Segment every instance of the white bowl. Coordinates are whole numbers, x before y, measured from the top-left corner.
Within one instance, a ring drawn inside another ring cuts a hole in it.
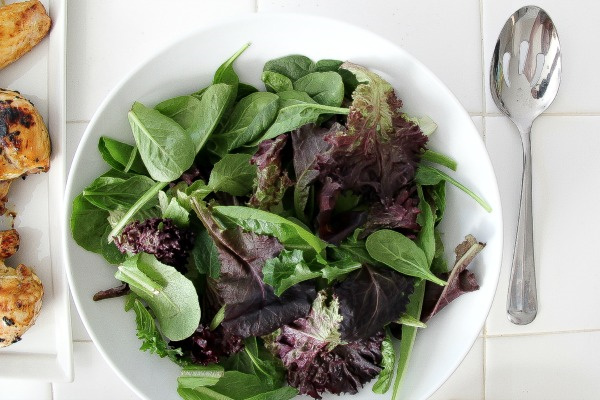
[[[126,114],[135,100],[151,106],[163,99],[192,92],[210,83],[214,72],[222,62],[248,41],[253,45],[236,61],[235,67],[242,81],[262,87],[260,77],[264,61],[289,54],[304,54],[316,61],[324,58],[346,60],[371,68],[393,84],[408,113],[429,116],[440,126],[431,139],[430,146],[451,156],[458,161],[457,179],[483,196],[494,209],[489,214],[469,197],[449,186],[447,212],[443,227],[448,262],[453,263],[453,249],[469,233],[488,244],[471,267],[478,277],[480,290],[460,297],[430,321],[427,328],[419,332],[402,392],[402,398],[425,399],[442,385],[464,358],[479,334],[489,311],[496,288],[501,264],[502,234],[501,208],[496,179],[483,142],[471,119],[451,92],[424,66],[396,45],[368,31],[334,20],[299,15],[259,14],[225,20],[210,27],[191,32],[159,51],[124,79],[110,94],[93,117],[74,158],[67,184],[64,229],[68,278],[76,305],[89,334],[107,361],[131,388],[144,399],[180,399],[176,391],[179,368],[168,360],[138,350],[141,344],[136,336],[134,313],[123,311],[123,298],[92,302],[94,292],[119,284],[114,277],[115,267],[108,264],[98,255],[83,250],[72,239],[69,226],[72,199],[96,177],[107,169],[97,150],[98,138],[103,135],[134,143]],[[391,398],[391,391],[381,396],[374,395],[367,385],[354,399]]]

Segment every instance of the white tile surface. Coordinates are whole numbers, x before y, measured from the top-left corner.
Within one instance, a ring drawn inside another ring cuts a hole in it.
[[[463,361],[452,375],[428,400],[448,400],[452,399],[469,400],[478,400],[482,399],[484,392],[483,378],[484,372],[484,339],[480,338],[474,344],[472,348]]]
[[[86,121],[90,119],[100,103],[112,88],[128,73],[147,58],[155,49],[164,47],[172,39],[221,17],[251,12],[255,11],[255,0],[205,0],[200,3],[195,0],[182,0],[167,2],[156,0],[105,0],[101,1],[69,1],[68,13],[69,27],[78,33],[70,35],[67,44],[67,98],[76,101],[68,101],[67,114],[67,121]]]
[[[598,377],[598,354],[600,354],[600,332],[556,334],[510,337],[488,339],[486,351],[487,366],[486,371],[486,400],[587,400],[598,399],[600,391],[600,381]]]
[[[105,400],[109,399],[122,400],[139,400],[139,398],[112,370],[104,360],[92,342],[75,342],[73,348],[74,353],[75,375],[75,379],[73,383],[58,383],[53,384],[54,400]]]
[[[600,77],[597,73],[597,66],[600,61],[600,54],[597,50],[600,46],[600,26],[597,22],[600,11],[600,3],[596,1],[587,1],[569,2],[558,0],[539,0],[534,4],[545,9],[554,22],[557,29],[561,45],[562,55],[562,79],[559,93],[555,101],[548,111],[554,113],[600,113],[600,96],[596,95],[596,90],[600,85]],[[488,74],[491,57],[498,35],[508,17],[521,7],[530,3],[517,0],[482,0],[483,15],[484,55],[484,62],[486,74],[486,94],[487,110],[491,112],[499,112],[489,94],[488,79]]]
[[[39,383],[28,381],[20,381],[0,379],[1,396],[2,400],[53,400],[52,385],[49,383]]]
[[[359,26],[364,27],[387,38],[402,47],[422,62],[438,76],[450,89],[469,112],[482,113],[482,80],[479,0],[465,0],[449,2],[431,0],[417,1],[400,1],[378,0],[367,2],[360,0],[258,0],[258,12],[285,12],[306,13],[341,19]]]
[[[502,272],[495,300],[487,324],[487,335],[546,332],[588,329],[600,329],[600,314],[596,311],[600,300],[598,285],[600,278],[596,252],[600,217],[594,212],[600,192],[600,180],[596,179],[600,172],[600,134],[599,129],[600,117],[566,117],[544,116],[536,122],[532,135],[532,151],[534,234],[539,307],[538,317],[530,324],[523,326],[512,325],[506,318],[505,308],[509,271],[514,243],[518,210],[520,180],[522,164],[520,139],[516,130],[505,117],[486,117],[486,141],[498,178],[502,200],[505,224],[505,248]]]

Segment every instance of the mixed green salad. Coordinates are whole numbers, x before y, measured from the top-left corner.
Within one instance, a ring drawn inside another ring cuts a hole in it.
[[[267,61],[261,76],[265,91],[239,81],[233,62],[248,48],[248,44],[221,65],[209,86],[150,106],[135,102],[128,113],[134,145],[102,136],[97,147],[108,168],[73,200],[71,231],[76,242],[116,266],[115,276],[123,285],[96,293],[95,300],[126,295],[125,309],[134,311],[141,349],[169,359],[183,367],[177,389],[183,399],[283,400],[303,393],[319,399],[323,393],[354,393],[372,379],[374,393],[392,392],[395,399],[408,364],[416,334],[434,314],[460,294],[479,288],[474,274],[465,268],[485,245],[469,235],[456,249],[456,263],[448,267],[438,226],[444,216],[446,183],[454,184],[490,211],[486,202],[450,176],[457,165],[451,158],[426,147],[437,126],[430,118],[406,115],[392,85],[364,66],[333,60],[314,61],[302,55],[291,55]]]

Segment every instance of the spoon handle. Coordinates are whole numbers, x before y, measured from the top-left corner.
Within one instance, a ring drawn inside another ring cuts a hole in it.
[[[526,129],[519,128],[523,145],[523,170],[521,194],[516,240],[510,277],[507,305],[508,318],[513,324],[524,325],[530,323],[535,319],[537,312],[537,300],[534,255],[532,206],[532,183],[531,162],[530,127]]]

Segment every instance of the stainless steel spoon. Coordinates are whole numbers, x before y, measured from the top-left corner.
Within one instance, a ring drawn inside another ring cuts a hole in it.
[[[530,133],[533,122],[553,101],[559,88],[561,69],[561,53],[558,35],[552,20],[545,11],[535,6],[527,6],[518,10],[508,19],[501,32],[493,53],[490,76],[491,95],[499,109],[515,123],[521,135],[523,150],[523,170],[520,205],[516,241],[510,278],[507,306],[508,317],[511,322],[521,325],[530,323],[537,316],[537,305],[533,237],[531,157]]]

